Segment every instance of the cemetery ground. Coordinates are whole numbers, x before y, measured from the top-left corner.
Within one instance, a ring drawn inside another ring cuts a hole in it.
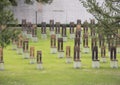
[[[23,59],[23,56],[16,53],[16,51],[12,50],[12,45],[11,45],[4,49],[4,55],[5,69],[4,71],[0,71],[0,85],[119,85],[120,83],[120,66],[118,69],[114,69],[110,67],[110,59],[108,56],[108,51],[107,54],[107,62],[105,63],[100,62],[100,67],[101,68],[97,69],[92,68],[92,64],[91,51],[87,54],[83,53],[83,50],[81,56],[82,68],[78,69],[74,69],[73,66],[73,61],[69,64],[65,63],[66,59],[65,57],[60,59],[58,58],[58,54],[50,54],[50,38],[48,29],[47,31],[47,36],[48,36],[47,40],[45,40],[41,39],[40,32],[38,28],[38,33],[39,41],[35,43],[31,41],[30,42],[29,46],[34,46],[36,51],[38,50],[42,50],[43,64],[43,69],[41,70],[37,70],[36,68],[36,64],[29,64],[29,59]],[[67,46],[71,46],[71,56],[73,60],[73,52],[74,40],[67,39],[69,40],[66,42],[64,42],[64,52],[66,47]],[[120,54],[117,54],[118,64],[119,67],[120,65]],[[89,39],[89,48],[91,43],[90,38]],[[99,51],[99,59],[101,59],[100,54],[100,48]],[[83,48],[82,44],[81,45]],[[68,30],[67,31],[68,33]]]

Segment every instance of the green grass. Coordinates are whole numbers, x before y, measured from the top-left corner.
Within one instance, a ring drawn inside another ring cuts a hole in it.
[[[92,63],[91,58],[91,53],[87,54],[84,54],[82,51],[82,59],[81,57],[82,64],[82,68],[80,69],[74,69],[73,66],[73,62],[70,64],[66,64],[65,62],[65,58],[61,59],[58,59],[57,54],[50,54],[50,39],[44,40],[40,39],[40,31],[38,31],[39,35],[39,42],[36,43],[30,42],[30,46],[35,46],[36,51],[38,50],[42,50],[43,54],[43,65],[44,69],[42,70],[37,70],[36,68],[36,64],[31,65],[30,63],[29,65],[29,59],[23,59],[22,55],[18,55],[16,52],[16,51],[11,50],[12,46],[11,45],[4,49],[4,55],[5,69],[4,71],[0,71],[0,85],[120,85],[120,68],[116,69],[114,69],[110,68],[110,60],[107,56],[107,63],[101,63],[100,61],[100,66],[102,66],[98,69],[93,69],[91,66]],[[71,47],[72,52],[71,55],[73,58],[73,51],[74,41],[72,40],[68,40],[68,42],[64,42],[64,52],[67,45],[70,45]],[[118,60],[120,60],[120,54],[118,54],[117,57]],[[118,62],[119,66],[120,66],[120,65]],[[100,55],[99,58],[100,60]]]

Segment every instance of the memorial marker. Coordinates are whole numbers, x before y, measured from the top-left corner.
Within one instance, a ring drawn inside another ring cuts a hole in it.
[[[75,37],[75,35],[74,30],[75,26],[74,22],[70,22],[70,39],[74,39]]]
[[[35,48],[34,47],[30,47],[30,64],[34,64],[35,62]]]
[[[51,45],[51,53],[53,54],[57,53],[56,40],[56,35],[52,34],[54,35],[51,35],[51,43],[50,41]]]
[[[42,39],[47,39],[46,28],[46,22],[42,22],[41,25],[41,35]]]
[[[30,57],[29,54],[29,49],[28,51],[29,47],[29,43],[28,39],[25,39],[23,42],[23,57],[24,59],[28,59]]]
[[[63,38],[58,38],[58,58],[63,58],[64,57],[63,44]]]
[[[81,68],[81,64],[80,55],[80,47],[78,46],[74,46],[74,68]]]
[[[70,46],[66,46],[66,63],[71,63],[72,59],[71,61],[71,50]]]
[[[0,70],[4,70],[4,66],[3,55],[3,49],[4,48],[0,47]]]
[[[43,69],[42,63],[43,65],[42,58],[42,51],[37,51],[37,69],[39,70]]]
[[[66,25],[64,23],[62,26],[62,33],[63,41],[66,42],[67,40],[67,36]]]

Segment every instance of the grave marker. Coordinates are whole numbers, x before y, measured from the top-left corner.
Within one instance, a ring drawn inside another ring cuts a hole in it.
[[[23,57],[24,59],[28,59],[29,57],[29,49],[28,51],[29,47],[29,43],[28,39],[25,39],[23,42]]]
[[[42,22],[41,25],[41,33],[42,39],[47,39],[46,30],[46,22]]]
[[[54,29],[54,20],[50,20],[50,35],[55,34]]]
[[[63,58],[64,57],[63,44],[63,38],[58,38],[58,58]]]
[[[67,34],[65,33],[67,33],[66,29],[66,25],[64,23],[62,26],[62,33],[63,41],[66,42],[67,40]]]
[[[71,63],[72,59],[71,61],[71,51],[70,46],[66,46],[66,63]]]
[[[27,34],[27,30],[26,27],[27,29],[27,24],[26,19],[22,19],[22,32],[23,36],[26,36]]]
[[[92,67],[95,68],[99,68],[100,66],[100,64],[98,58],[98,47],[96,46],[94,46],[92,50]]]
[[[118,68],[118,60],[116,58],[116,47],[115,46],[111,46],[110,53],[111,66],[111,68]]]
[[[106,63],[107,59],[106,61],[106,47],[103,45],[101,45],[101,54],[102,62],[105,63]]]
[[[32,40],[33,42],[37,42],[38,41],[37,34],[37,26],[35,25],[33,25],[32,30]]]
[[[74,39],[75,37],[74,29],[75,25],[74,22],[70,22],[70,39]]]
[[[83,44],[84,50],[83,48],[84,52],[85,53],[89,53],[89,49],[88,42],[88,33],[86,33],[88,32],[84,33],[83,38]]]
[[[0,70],[4,70],[4,66],[3,55],[3,49],[4,48],[0,47]]]
[[[27,38],[30,38],[31,40],[32,36],[32,30],[31,32],[32,27],[32,23],[31,22],[27,22]]]
[[[77,21],[77,26],[78,24],[81,25],[81,20],[79,18]]]
[[[80,47],[78,46],[74,46],[74,68],[81,68],[80,53]]]
[[[34,47],[30,47],[30,64],[34,64],[35,62],[35,48]]]
[[[80,39],[80,43],[82,43],[82,39],[81,34],[82,32],[81,25],[77,25],[76,30],[76,32],[75,37],[79,37]]]
[[[18,54],[22,54],[23,52],[23,47],[22,49],[23,45],[23,38],[21,34],[20,33],[19,38],[17,42],[17,52]]]
[[[56,22],[55,29],[56,27],[55,31],[56,35],[56,39],[60,38],[61,37],[60,30],[60,22]]]
[[[37,51],[37,68],[38,70],[41,69],[39,70],[43,69],[42,62],[42,51]]]
[[[52,34],[54,35],[51,35],[51,53],[54,53],[52,54],[57,53],[56,40],[56,35]]]

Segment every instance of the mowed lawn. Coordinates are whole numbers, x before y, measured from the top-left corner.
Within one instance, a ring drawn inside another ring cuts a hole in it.
[[[29,45],[35,47],[36,51],[38,50],[42,50],[43,56],[43,65],[44,69],[42,70],[37,70],[36,67],[37,64],[29,64],[29,59],[23,59],[23,57],[22,55],[18,55],[16,51],[12,50],[12,45],[11,45],[4,49],[4,55],[5,69],[4,71],[0,71],[0,85],[120,85],[120,67],[118,69],[114,69],[110,68],[110,60],[107,52],[107,63],[104,63],[100,62],[100,68],[98,69],[93,69],[92,67],[91,54],[91,50],[89,54],[86,54],[82,52],[81,56],[82,68],[78,69],[74,69],[73,66],[73,62],[69,64],[66,64],[66,59],[65,57],[61,59],[57,58],[58,54],[50,54],[50,40],[49,31],[47,31],[48,39],[46,40],[41,39],[40,32],[39,28],[38,30],[38,34],[39,40],[37,43],[34,43],[30,41]],[[64,52],[66,46],[71,46],[71,56],[73,59],[73,52],[74,40],[71,40],[69,38],[67,42],[64,42]],[[120,54],[117,54],[118,64],[120,66]],[[100,56],[100,48],[99,51],[99,59],[101,59]],[[89,47],[91,43],[89,37]],[[81,46],[83,46],[82,43]],[[81,52],[83,50],[82,48]],[[67,31],[69,32],[68,29]],[[68,34],[69,36],[69,33]]]

